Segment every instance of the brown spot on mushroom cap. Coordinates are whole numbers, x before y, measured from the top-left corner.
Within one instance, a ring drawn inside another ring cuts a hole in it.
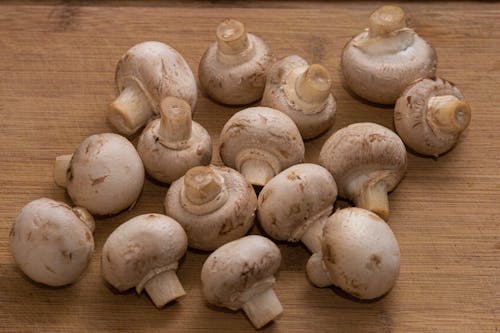
[[[438,156],[452,149],[458,140],[461,132],[449,133],[434,129],[429,122],[428,117],[428,102],[432,97],[449,95],[454,96],[459,100],[464,100],[464,97],[458,88],[450,82],[441,78],[435,78],[431,79],[422,79],[415,82],[408,86],[396,103],[395,110],[394,122],[396,130],[406,145],[414,151],[421,154],[431,156]]]

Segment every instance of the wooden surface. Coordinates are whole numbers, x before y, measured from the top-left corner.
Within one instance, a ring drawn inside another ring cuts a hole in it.
[[[75,285],[57,289],[44,287],[33,283],[17,269],[8,249],[8,233],[12,220],[24,204],[41,196],[70,202],[63,190],[55,185],[52,178],[53,161],[57,155],[69,153],[86,137],[92,134],[109,131],[104,112],[115,93],[113,78],[116,62],[124,51],[136,43],[147,40],[157,40],[169,43],[183,54],[195,73],[202,53],[213,40],[216,23],[228,16],[242,20],[250,31],[264,38],[279,57],[297,53],[310,61],[323,63],[332,73],[338,106],[334,128],[328,134],[306,143],[307,161],[315,162],[322,144],[333,131],[353,122],[372,121],[392,128],[392,109],[372,106],[352,97],[343,89],[339,69],[341,47],[366,24],[367,17],[377,4],[369,2],[352,3],[272,2],[254,3],[242,1],[235,3],[224,2],[95,4],[2,2],[0,6],[0,307],[0,330],[11,332],[103,332],[116,331],[145,332],[219,332],[254,331],[242,312],[235,313],[206,305],[200,292],[199,273],[208,254],[189,250],[177,273],[187,292],[184,299],[158,311],[145,293],[139,296],[132,292],[116,296],[105,286],[100,275],[101,248],[108,235],[121,223],[138,214],[163,211],[162,203],[166,188],[148,181],[135,210],[97,221],[95,237],[96,251],[88,270]],[[500,132],[498,128],[500,120],[500,5],[493,3],[403,3],[413,27],[436,48],[439,57],[438,74],[456,83],[470,102],[474,112],[471,124],[454,150],[436,160],[410,154],[407,176],[390,196],[391,212],[390,224],[399,241],[402,256],[400,278],[391,293],[376,302],[357,302],[335,288],[317,289],[307,281],[304,270],[309,254],[303,245],[279,244],[283,258],[275,289],[284,307],[284,313],[277,321],[261,330],[268,332],[493,332],[499,331],[500,269]],[[238,109],[221,106],[201,96],[194,119],[207,128],[215,142],[225,121]]]

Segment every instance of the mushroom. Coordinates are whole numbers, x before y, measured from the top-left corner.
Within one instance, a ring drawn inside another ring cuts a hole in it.
[[[187,249],[187,237],[181,226],[172,218],[159,214],[144,214],[133,218],[122,224],[109,236],[104,245],[102,253],[102,272],[105,280],[118,291],[122,292],[134,287],[139,295],[144,288],[157,308],[159,308],[176,299],[180,298],[186,294],[176,274],[179,259],[184,255]]]
[[[263,229],[274,239],[295,242],[302,241],[311,252],[316,252],[320,250],[320,240],[324,221],[332,212],[337,193],[337,187],[334,179],[327,169],[315,164],[304,163],[295,165],[281,172],[264,186],[258,197],[258,218]]]
[[[17,265],[28,277],[35,281],[49,286],[58,287],[76,282],[85,270],[90,262],[94,249],[94,242],[92,234],[94,226],[94,220],[88,211],[81,207],[72,208],[62,202],[44,198],[40,198],[25,205],[15,219],[10,231],[10,249]]]
[[[149,119],[160,112],[160,103],[166,96],[173,96],[183,99],[188,102],[194,111],[197,98],[197,88],[195,78],[189,66],[181,55],[175,49],[163,43],[154,41],[140,43],[132,47],[122,56],[117,65],[115,76],[116,85],[118,89],[119,95],[109,106],[107,117],[109,121],[118,132],[125,135],[131,135],[147,123]]]
[[[164,203],[166,214],[177,220],[183,227],[187,234],[189,246],[200,250],[211,251],[226,243],[244,236],[253,225],[257,203],[257,197],[252,187],[241,174],[234,170],[226,167],[208,166],[198,166],[189,170],[183,177],[172,183],[167,193]]]
[[[387,221],[389,214],[389,205],[387,193],[393,190],[404,176],[407,166],[407,160],[405,146],[399,137],[392,131],[380,125],[372,123],[356,123],[341,129],[333,134],[324,144],[319,154],[319,163],[331,172],[337,183],[340,196],[353,201],[356,206],[370,210],[378,214]]]
[[[413,29],[407,27],[405,13],[399,6],[382,6],[371,14],[369,22],[369,28],[355,37],[347,43],[343,50],[341,58],[341,66],[346,85],[355,93],[370,102],[385,104],[394,104],[396,100],[410,83],[421,78],[434,76],[436,68],[437,58],[435,50],[423,39],[417,35]]]
[[[331,82],[329,73],[322,65],[318,64],[309,65],[304,59],[296,55],[292,55],[282,59],[270,67],[267,77],[266,85],[261,103],[261,105],[276,109],[288,115],[295,123],[304,139],[311,139],[321,134],[327,130],[333,125],[336,108],[336,103],[335,99],[331,93]]]
[[[272,287],[275,282],[274,274],[279,270],[281,258],[280,250],[273,242],[266,238],[258,235],[250,235],[223,245],[215,251],[208,257],[203,265],[201,274],[202,290],[204,296],[208,302],[217,306],[229,308],[234,311],[242,308],[256,329],[260,328],[278,316],[284,310]]]
[[[339,210],[326,221],[323,230],[321,252],[313,254],[307,263],[306,269],[308,277],[313,284],[319,287],[325,287],[334,284],[348,293],[360,299],[374,299],[387,293],[394,285],[399,274],[400,262],[400,253],[398,243],[389,226],[380,217],[364,209],[351,207]]]
[[[201,87],[212,99],[223,104],[236,105],[249,104],[261,98],[265,87],[265,72],[272,62],[273,57],[269,48],[262,39],[250,33],[246,33],[244,25],[236,20],[227,18],[218,25],[216,32],[217,41],[209,46],[203,55],[198,70]]]
[[[450,82],[440,78],[422,79],[410,85],[396,102],[394,116],[395,128],[399,135],[407,146],[418,153],[437,157],[453,148],[462,133],[469,125],[471,118],[471,109],[459,89]]]
[[[78,147],[73,155],[66,155],[56,158],[54,173],[55,180],[58,185],[64,187],[75,204],[87,209],[93,214],[103,215],[114,214],[133,206],[137,200],[142,190],[144,179],[144,168],[141,160],[133,145],[125,138],[119,135],[111,133],[93,135],[85,139]]]
[[[230,118],[224,126],[220,135],[220,145],[219,150],[222,161],[228,166],[237,170],[243,174],[250,184],[263,186],[278,173],[292,165],[300,163],[304,160],[305,148],[297,126],[287,115],[271,108],[263,107],[251,107],[238,112]]]
[[[191,120],[191,109],[188,103],[175,97],[166,97],[162,102],[160,106],[161,119],[157,119],[150,122],[143,132],[139,139],[137,147],[138,152],[144,164],[146,171],[154,178],[159,181],[166,183],[170,183],[184,175],[186,171],[195,166],[200,165],[207,165],[211,162],[212,148],[212,144],[210,136],[206,130],[199,124]]]

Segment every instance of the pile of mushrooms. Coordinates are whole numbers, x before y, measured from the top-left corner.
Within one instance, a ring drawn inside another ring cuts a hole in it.
[[[341,64],[345,82],[354,93],[371,102],[395,105],[394,118],[395,132],[376,123],[356,123],[337,130],[326,140],[320,152],[318,164],[305,163],[305,141],[322,135],[333,125],[336,106],[330,74],[325,67],[292,54],[276,62],[265,41],[246,31],[242,22],[226,18],[216,29],[216,42],[209,46],[199,64],[199,79],[203,92],[221,104],[246,105],[262,98],[260,105],[239,110],[221,128],[218,151],[223,165],[212,159],[212,137],[192,118],[198,96],[193,72],[178,51],[163,43],[151,41],[138,44],[129,49],[117,63],[115,79],[119,95],[108,107],[107,118],[114,129],[123,135],[132,135],[145,125],[136,147],[125,137],[111,133],[96,134],[85,138],[72,154],[56,157],[54,169],[54,182],[65,189],[76,207],[46,198],[37,199],[24,206],[14,221],[10,233],[10,250],[19,269],[34,281],[51,286],[63,286],[77,281],[92,259],[94,220],[91,214],[98,216],[114,215],[126,209],[133,209],[141,194],[146,173],[163,184],[171,184],[164,199],[165,215],[155,212],[134,217],[117,227],[104,242],[101,259],[102,276],[110,286],[120,292],[133,288],[140,294],[144,289],[158,308],[187,294],[175,273],[188,247],[204,251],[213,251],[200,269],[203,295],[209,303],[234,310],[242,309],[257,329],[278,317],[284,309],[272,287],[281,264],[281,250],[268,238],[258,235],[245,236],[257,220],[266,235],[276,240],[303,243],[312,254],[305,268],[311,284],[320,287],[335,285],[360,300],[382,297],[395,285],[399,273],[400,255],[398,241],[389,226],[389,195],[403,179],[407,168],[407,148],[415,153],[436,157],[451,150],[470,123],[471,109],[460,90],[444,79],[435,77],[436,53],[432,47],[407,26],[404,10],[394,6],[383,6],[371,14],[367,29],[347,43],[342,54]],[[333,211],[337,195],[351,202],[354,207]]]

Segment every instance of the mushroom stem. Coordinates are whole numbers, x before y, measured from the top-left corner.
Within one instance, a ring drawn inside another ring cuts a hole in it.
[[[240,169],[241,174],[245,177],[248,182],[254,185],[263,186],[271,179],[276,175],[275,171],[270,164],[266,161],[259,159],[247,159],[241,164]]]
[[[64,188],[66,187],[66,183],[67,171],[69,167],[70,162],[73,155],[71,154],[67,154],[69,155],[61,155],[56,157],[54,167],[54,177],[55,183],[59,186]]]
[[[470,106],[466,101],[460,100],[455,95],[444,95],[442,96],[434,96],[429,99],[427,105],[429,118],[428,119],[432,126],[444,132],[451,133],[460,133],[469,125],[471,118],[471,110]]]
[[[177,276],[175,271],[169,270],[160,273],[149,280],[145,285],[145,289],[157,308],[161,308],[168,303],[185,295],[186,293],[179,280]]]
[[[122,90],[119,96],[109,105],[108,112],[108,120],[119,132],[126,135],[130,135],[136,132],[141,127],[152,117],[153,111],[150,103],[148,99],[140,89],[135,85],[129,85]]]
[[[218,50],[224,54],[229,55],[234,55],[239,54],[243,52],[249,48],[249,43],[246,31],[244,25],[240,22],[233,19],[227,18],[218,25],[216,32],[217,41],[218,45]]]
[[[282,313],[283,308],[273,289],[269,288],[259,294],[256,294],[245,303],[243,304],[242,308],[245,313],[248,317],[256,329],[258,329],[262,327]]]
[[[389,204],[387,191],[385,181],[379,181],[373,184],[369,184],[365,189],[361,191],[360,195],[356,198],[353,199],[357,207],[363,208],[371,211],[375,213],[387,221],[389,216]]]
[[[170,96],[163,99],[160,105],[160,111],[161,119],[159,128],[157,133],[161,144],[172,149],[180,149],[184,147],[191,136],[192,125],[191,108],[187,102],[181,99],[171,96]]]
[[[321,104],[327,99],[330,93],[331,83],[330,76],[326,68],[319,64],[312,64],[300,75],[298,77],[295,83],[296,94],[305,101],[314,104]]]
[[[73,211],[81,221],[83,221],[88,228],[93,233],[95,229],[95,221],[93,217],[88,210],[82,207],[77,206],[72,208]]]
[[[396,6],[387,5],[379,8],[372,13],[369,19],[369,33],[370,37],[383,37],[388,35],[398,30],[406,27],[406,20],[405,13],[400,7]]]
[[[332,285],[333,283],[328,272],[325,268],[323,262],[323,258],[321,252],[317,252],[312,255],[308,261],[306,265],[306,269],[307,275],[309,279],[315,286],[320,287],[326,287]]]
[[[333,210],[330,208],[326,214],[322,212],[320,217],[315,220],[309,227],[305,232],[301,238],[302,243],[313,253],[320,252],[321,250],[321,242],[323,230],[324,225],[329,213]]]
[[[209,166],[198,166],[189,170],[184,177],[184,187],[181,196],[181,203],[187,210],[194,214],[204,215],[214,211],[222,206],[227,200],[228,196],[224,184],[224,178],[216,173]]]

